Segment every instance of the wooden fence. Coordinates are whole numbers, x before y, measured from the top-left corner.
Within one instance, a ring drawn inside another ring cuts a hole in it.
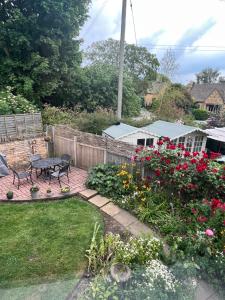
[[[59,156],[65,153],[71,155],[74,165],[79,168],[87,170],[92,167],[98,164],[103,163],[113,163],[118,164],[130,162],[130,158],[126,155],[123,155],[110,151],[106,148],[99,147],[77,142],[77,137],[69,138],[61,137],[63,136],[54,135],[53,139],[54,141],[54,155]]]
[[[4,142],[13,140],[18,139],[25,138],[36,137],[42,134],[43,132],[41,113],[35,113],[33,114],[26,114],[4,115],[0,115],[0,142]]]

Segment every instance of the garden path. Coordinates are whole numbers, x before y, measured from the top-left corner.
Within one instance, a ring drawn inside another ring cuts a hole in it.
[[[80,192],[79,193],[80,196],[99,208],[103,212],[107,214],[116,220],[120,224],[129,232],[135,236],[140,236],[144,234],[149,234],[159,238],[150,228],[141,222],[135,217],[128,212],[120,208],[116,205],[111,202],[108,198],[100,196],[97,191],[88,189],[87,189]],[[203,281],[199,281],[196,296],[196,300],[220,300],[212,289],[207,283]],[[70,298],[73,299],[75,298]]]

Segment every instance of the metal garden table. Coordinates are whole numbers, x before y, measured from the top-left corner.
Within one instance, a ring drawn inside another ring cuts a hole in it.
[[[41,171],[41,172],[37,177],[41,176],[44,171],[44,176],[45,178],[48,177],[48,171],[50,168],[54,168],[56,166],[60,165],[62,163],[62,159],[58,157],[52,157],[54,158],[50,158],[42,159],[32,162],[32,168],[38,170],[36,169],[40,169]],[[37,175],[37,172],[36,173]]]

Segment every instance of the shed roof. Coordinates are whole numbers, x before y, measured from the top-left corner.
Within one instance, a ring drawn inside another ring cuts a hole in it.
[[[183,136],[192,132],[198,131],[203,132],[201,129],[196,127],[184,125],[179,123],[173,123],[159,120],[159,121],[154,122],[154,123],[142,128],[142,129],[150,132],[158,136],[158,137],[165,136],[170,137],[168,138],[173,139]]]
[[[200,102],[202,102],[209,97],[211,93],[215,90],[217,90],[221,96],[224,101],[225,101],[225,82],[221,82],[217,83],[209,83],[197,84],[193,84],[193,85],[190,91],[191,96],[197,101]]]
[[[117,125],[113,125],[104,130],[103,131],[103,132],[111,137],[117,139],[115,138],[120,138],[122,136],[127,135],[133,132],[137,131],[138,128],[122,123],[121,123]]]
[[[207,129],[203,131],[209,135],[208,138],[222,142],[225,142],[225,127],[221,128]]]

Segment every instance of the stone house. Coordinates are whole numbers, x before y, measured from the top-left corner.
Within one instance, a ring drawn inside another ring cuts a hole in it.
[[[194,100],[194,101],[199,107],[201,109],[208,110],[206,111],[218,114],[224,111],[225,111],[225,82],[221,82],[217,83],[204,83],[200,84],[192,83],[192,84],[189,88],[189,92]]]

